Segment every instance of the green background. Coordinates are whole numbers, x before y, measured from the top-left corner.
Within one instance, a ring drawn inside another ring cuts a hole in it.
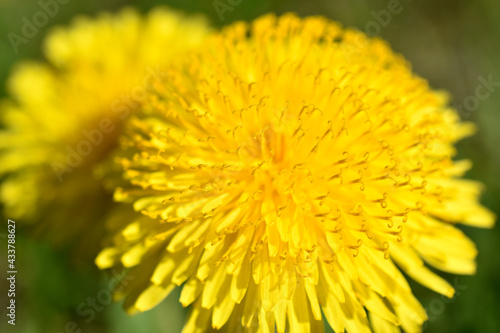
[[[393,14],[386,24],[379,24],[373,14],[385,10],[392,1],[335,0],[242,0],[220,19],[211,0],[139,1],[112,0],[107,2],[94,0],[82,1],[72,0],[60,6],[59,11],[26,45],[22,44],[16,54],[6,36],[10,31],[20,35],[24,15],[30,19],[40,8],[36,1],[0,0],[0,95],[5,96],[5,82],[13,65],[22,59],[42,59],[41,42],[52,26],[69,23],[75,15],[94,16],[103,11],[114,12],[126,6],[132,6],[143,12],[161,4],[191,12],[204,12],[216,27],[238,20],[249,20],[268,12],[284,13],[292,10],[302,16],[320,14],[361,30],[380,28],[378,35],[387,40],[397,52],[401,53],[411,62],[416,73],[428,79],[433,87],[448,90],[453,97],[452,103],[462,104],[468,96],[474,96],[480,77],[487,79],[491,75],[494,81],[500,82],[500,0],[444,0],[438,1],[400,0],[400,13]],[[65,249],[54,249],[42,242],[26,238],[22,229],[17,229],[17,318],[15,327],[6,324],[4,283],[0,282],[0,332],[65,332],[67,321],[74,321],[83,332],[180,332],[186,311],[177,303],[179,292],[175,291],[154,310],[132,317],[125,316],[119,304],[109,304],[96,314],[96,318],[89,323],[84,321],[89,317],[77,315],[76,308],[89,297],[95,297],[107,284],[110,277],[91,266],[70,264],[69,255]],[[499,229],[485,230],[462,227],[479,248],[478,271],[475,276],[455,276],[443,274],[452,284],[459,285],[460,293],[454,300],[448,300],[416,284],[412,284],[412,288],[432,319],[425,326],[425,332],[500,332],[500,234]],[[482,202],[500,216],[500,179],[497,175],[500,165],[500,111],[500,91],[495,90],[467,118],[480,126],[478,134],[459,143],[459,156],[473,159],[474,167],[468,174],[469,178],[477,179],[488,185]],[[0,277],[5,281],[7,217],[1,217],[4,230],[0,230]]]

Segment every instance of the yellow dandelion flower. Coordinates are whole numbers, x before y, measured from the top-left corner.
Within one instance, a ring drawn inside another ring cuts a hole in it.
[[[197,17],[190,18],[165,8],[160,8],[143,17],[132,10],[124,10],[117,15],[103,14],[98,19],[77,18],[70,27],[55,28],[45,40],[44,48],[47,62],[26,62],[18,66],[11,77],[8,86],[12,99],[3,101],[1,106],[2,120],[5,129],[0,132],[0,175],[6,176],[0,195],[8,217],[35,224],[57,243],[70,242],[77,236],[87,235],[96,239],[93,228],[106,212],[112,202],[112,195],[104,191],[100,182],[94,179],[93,169],[98,162],[102,161],[116,144],[122,120],[141,103],[151,82],[163,75],[158,66],[164,65],[198,43],[209,30],[203,18]]]
[[[491,227],[495,217],[477,202],[481,185],[459,178],[471,165],[466,161],[453,161],[453,143],[474,131],[471,124],[461,123],[456,111],[446,106],[446,95],[431,90],[425,80],[413,75],[407,62],[379,39],[373,39],[320,17],[302,19],[290,14],[277,18],[270,14],[249,25],[237,22],[210,38],[198,52],[191,53],[180,65],[172,66],[142,109],[129,122],[123,138],[124,155],[119,161],[130,184],[116,190],[115,200],[132,203],[135,210],[143,213],[113,238],[114,243],[100,253],[95,262],[102,268],[123,264],[137,278],[120,292],[117,298],[125,298],[124,306],[131,313],[151,309],[176,286],[183,285],[180,301],[184,306],[193,305],[184,332],[206,332],[214,329],[229,332],[323,332],[323,315],[336,332],[390,332],[394,331],[419,332],[427,314],[412,293],[403,273],[427,287],[451,298],[454,288],[428,268],[425,263],[444,271],[461,274],[474,274],[476,250],[473,244],[454,224],[461,223],[479,227]]]

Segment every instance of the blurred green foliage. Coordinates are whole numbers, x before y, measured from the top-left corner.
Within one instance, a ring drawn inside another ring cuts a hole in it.
[[[220,18],[212,0],[128,1],[123,0],[97,1],[72,1],[60,6],[58,13],[26,44],[21,44],[16,54],[7,37],[8,32],[20,33],[24,17],[31,18],[40,8],[37,1],[11,0],[0,0],[0,82],[5,82],[14,64],[23,59],[42,59],[41,42],[52,26],[69,23],[77,15],[93,16],[102,11],[116,11],[126,6],[136,7],[145,12],[157,5],[165,5],[191,12],[204,12],[216,27],[238,20],[249,20],[268,12],[282,13],[292,11],[302,15],[323,15],[364,31],[369,28],[388,41],[396,51],[401,53],[411,62],[416,73],[428,79],[432,87],[450,91],[453,103],[462,104],[468,96],[474,96],[479,77],[500,81],[500,2],[496,0],[458,0],[422,1],[400,0],[400,11],[384,21],[376,21],[377,13],[388,8],[389,1],[347,0],[275,0],[243,0]],[[129,318],[116,303],[107,305],[88,323],[89,316],[77,314],[77,307],[106,288],[109,276],[90,265],[72,265],[67,249],[54,249],[43,243],[28,239],[22,229],[17,229],[18,301],[17,325],[13,327],[6,324],[5,309],[6,292],[1,284],[0,302],[1,306],[0,332],[65,332],[67,323],[73,321],[85,332],[180,332],[186,311],[177,302],[179,292],[174,292],[160,306],[148,312]],[[450,282],[461,286],[460,295],[450,301],[416,284],[411,287],[428,312],[431,319],[426,326],[426,332],[500,332],[500,258],[497,254],[500,242],[500,229],[486,230],[463,228],[476,244],[479,250],[477,275],[470,277],[445,275]],[[479,180],[486,184],[487,190],[482,199],[485,205],[500,215],[500,178],[498,172],[500,165],[500,130],[496,129],[500,122],[500,91],[493,91],[467,119],[479,124],[478,134],[459,143],[459,158],[467,157],[473,160],[474,167],[467,177]],[[6,267],[6,225],[4,230],[0,230],[0,267]],[[0,91],[0,96],[6,95],[4,83]],[[5,281],[5,270],[1,269],[0,278]]]

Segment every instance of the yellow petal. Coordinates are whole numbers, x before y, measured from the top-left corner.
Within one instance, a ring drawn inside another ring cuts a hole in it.
[[[140,311],[146,311],[154,307],[164,299],[176,286],[172,284],[165,286],[151,285],[140,295],[135,304],[136,308]]]

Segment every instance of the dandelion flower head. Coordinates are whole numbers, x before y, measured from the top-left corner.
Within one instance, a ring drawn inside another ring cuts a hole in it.
[[[364,332],[419,331],[427,315],[413,294],[403,274],[449,298],[455,293],[451,285],[429,269],[428,265],[450,273],[472,274],[475,270],[476,247],[454,224],[490,227],[494,216],[477,202],[481,184],[460,178],[470,166],[469,161],[453,161],[455,141],[473,133],[473,125],[461,122],[456,111],[447,106],[446,94],[431,90],[427,82],[413,74],[408,63],[382,40],[373,39],[321,17],[299,18],[289,13],[278,18],[269,14],[249,24],[238,22],[215,34],[200,48],[172,66],[141,109],[129,121],[122,141],[122,157],[117,160],[129,185],[116,189],[115,200],[131,203],[144,217],[132,219],[95,261],[101,268],[122,265],[138,278],[118,293],[130,313],[154,308],[176,286],[183,285],[180,302],[192,308],[184,332],[204,332],[208,330],[264,332],[323,332],[325,318],[335,331]]]
[[[45,61],[28,61],[18,64],[8,83],[10,99],[2,101],[1,105],[3,129],[0,133],[0,175],[5,176],[0,193],[0,198],[9,217],[36,224],[36,228],[57,243],[68,243],[85,231],[94,232],[90,225],[97,225],[112,202],[111,195],[104,190],[100,181],[96,180],[93,168],[106,158],[115,146],[122,122],[141,103],[149,82],[161,76],[161,67],[199,42],[209,30],[204,18],[186,16],[166,8],[158,8],[143,17],[133,10],[127,9],[117,14],[103,14],[95,19],[80,16],[68,27],[60,27],[53,29],[44,42]]]

